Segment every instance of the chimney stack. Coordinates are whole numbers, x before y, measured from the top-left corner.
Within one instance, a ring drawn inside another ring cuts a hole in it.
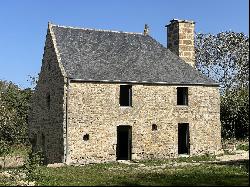
[[[169,50],[176,54],[181,58],[187,63],[189,64],[193,67],[195,67],[195,57],[194,38],[194,29],[195,23],[194,21],[182,20],[174,19],[170,21],[170,24],[166,25],[167,29],[167,46]]]

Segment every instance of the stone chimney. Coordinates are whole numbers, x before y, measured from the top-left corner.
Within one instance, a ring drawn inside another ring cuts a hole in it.
[[[182,20],[174,19],[170,21],[170,24],[166,25],[167,29],[167,48],[176,54],[193,67],[195,67],[195,58],[194,39],[194,29],[195,23],[194,21]]]

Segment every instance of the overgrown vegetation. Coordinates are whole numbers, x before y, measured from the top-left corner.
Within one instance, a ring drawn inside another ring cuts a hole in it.
[[[28,181],[32,181],[37,179],[38,178],[39,178],[40,173],[38,171],[40,170],[37,170],[38,167],[44,165],[44,159],[43,152],[39,151],[34,152],[30,151],[28,154],[28,156],[24,165],[23,168],[24,171],[27,176]]]
[[[239,150],[249,151],[249,144],[241,144],[237,145],[236,149]]]
[[[3,168],[5,168],[5,160],[7,155],[10,154],[11,150],[10,145],[6,142],[2,140],[0,140],[0,157],[3,157],[3,163],[4,161]]]
[[[29,104],[29,100],[31,96],[32,92],[31,89],[26,89],[22,90],[16,85],[10,82],[2,81],[0,81],[0,105],[1,103],[0,112],[0,140],[6,142],[6,143],[11,145],[16,144],[24,144],[28,143],[27,128],[27,123]]]

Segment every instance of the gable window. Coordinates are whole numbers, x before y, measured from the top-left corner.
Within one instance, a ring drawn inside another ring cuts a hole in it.
[[[48,63],[48,68],[49,72],[51,70],[51,66],[49,61]]]
[[[132,86],[130,85],[120,85],[120,106],[132,106]]]
[[[186,105],[187,107],[188,103],[188,88],[186,87],[177,87],[177,105]]]
[[[47,104],[48,109],[50,109],[50,104],[51,100],[50,95],[49,93],[46,98]]]

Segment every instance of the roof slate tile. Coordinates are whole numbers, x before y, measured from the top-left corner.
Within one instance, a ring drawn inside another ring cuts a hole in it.
[[[67,75],[69,78],[88,81],[90,80],[99,81],[109,80],[111,82],[117,80],[122,82],[155,83],[159,82],[169,84],[194,84],[217,85],[217,83],[203,75],[180,58],[151,37],[140,34],[121,32],[83,29],[52,25],[52,30],[55,36],[58,51],[63,65]]]

